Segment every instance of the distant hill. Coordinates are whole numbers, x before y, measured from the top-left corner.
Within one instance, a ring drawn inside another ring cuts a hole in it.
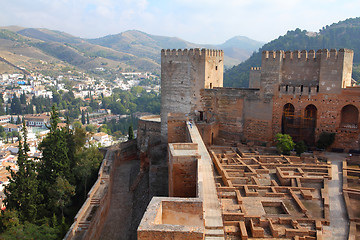
[[[46,74],[54,75],[71,70],[73,71],[81,71],[94,73],[98,73],[96,69],[105,69],[113,75],[120,71],[145,71],[160,72],[160,50],[164,48],[174,49],[172,48],[200,48],[205,47],[210,48],[223,49],[226,55],[225,64],[228,68],[245,60],[256,50],[263,44],[245,37],[235,37],[220,45],[202,45],[188,42],[179,38],[162,36],[151,35],[140,31],[133,30],[114,35],[109,35],[101,38],[93,39],[83,39],[63,32],[40,28],[27,28],[16,26],[9,26],[7,27],[0,27],[0,57],[3,57],[12,63],[18,66],[24,67],[29,70],[39,70]],[[5,72],[11,72],[11,66],[7,66],[3,63],[0,63],[0,73]]]
[[[264,45],[246,61],[225,71],[224,78],[224,86],[229,87],[248,87],[249,73],[250,67],[261,66],[261,52],[265,50],[309,50],[313,49],[315,50],[327,48],[328,49],[333,49],[348,48],[354,50],[354,65],[353,78],[359,82],[360,80],[360,18],[351,18],[322,28],[318,33],[309,32],[305,30],[297,29],[293,31],[288,31],[286,35],[280,37]]]
[[[229,67],[240,63],[250,57],[252,53],[261,47],[263,43],[241,36],[235,37],[219,45],[197,44],[186,41],[176,37],[168,37],[152,35],[136,30],[131,30],[115,35],[110,35],[100,38],[87,40],[91,43],[111,48],[123,52],[152,59],[160,63],[160,50],[165,49],[203,48],[203,47],[207,48],[220,49],[224,50],[225,56],[225,65]]]

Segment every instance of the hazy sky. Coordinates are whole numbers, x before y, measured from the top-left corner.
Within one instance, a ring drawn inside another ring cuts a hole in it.
[[[221,43],[234,36],[240,35],[249,37],[253,39],[266,42],[274,39],[290,30],[297,28],[310,31],[317,31],[323,26],[352,17],[360,16],[360,0],[355,0],[0,0],[0,26],[17,25],[27,27],[45,28],[63,31],[79,37],[94,38],[134,29],[157,35],[175,36],[191,42],[216,44]]]

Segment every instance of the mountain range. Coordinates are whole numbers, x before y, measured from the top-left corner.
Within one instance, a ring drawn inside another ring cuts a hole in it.
[[[225,53],[225,66],[229,67],[236,65],[245,60],[255,51],[264,44],[241,36],[230,39],[224,43],[219,45],[204,45],[192,43],[175,37],[156,36],[135,30],[128,31],[117,34],[94,39],[87,39],[76,37],[66,33],[42,28],[25,28],[17,26],[10,26],[8,27],[0,27],[0,57],[4,58],[15,65],[23,67],[31,71],[40,71],[46,74],[73,71],[91,72],[95,73],[100,69],[106,69],[113,73],[121,71],[144,71],[159,72],[160,68],[160,50],[164,48],[172,49],[175,48],[205,48],[223,49]],[[0,73],[10,71],[10,66],[0,61]]]
[[[112,78],[121,71],[143,71],[160,72],[160,49],[199,48],[206,48],[223,49],[225,54],[225,65],[227,69],[224,74],[224,87],[248,87],[249,68],[261,66],[261,52],[265,50],[308,50],[348,48],[354,50],[354,57],[353,78],[360,83],[360,17],[352,18],[325,26],[317,32],[311,32],[299,29],[291,30],[271,42],[264,44],[248,38],[239,36],[232,38],[222,44],[216,45],[203,45],[189,42],[176,37],[157,36],[135,30],[131,30],[116,34],[94,39],[79,38],[63,32],[39,28],[28,28],[13,26],[0,28],[0,73],[11,71],[14,67],[1,60],[3,58],[14,65],[22,67],[30,71],[36,71],[52,76],[61,73],[72,73],[85,72]]]

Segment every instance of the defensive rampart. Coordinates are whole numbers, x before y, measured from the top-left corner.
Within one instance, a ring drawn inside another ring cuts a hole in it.
[[[81,239],[85,240],[90,239],[99,239],[99,238],[109,210],[110,204],[111,191],[113,186],[113,176],[115,168],[124,161],[135,159],[137,156],[136,140],[132,140],[127,142],[112,146],[107,151],[104,160],[103,160],[98,173],[98,178],[88,194],[85,202],[74,218],[74,222],[65,236],[63,240],[77,239]]]

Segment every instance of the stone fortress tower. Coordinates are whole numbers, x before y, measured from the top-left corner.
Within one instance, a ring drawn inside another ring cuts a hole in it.
[[[272,97],[280,92],[283,93],[299,95],[313,95],[316,93],[337,94],[341,93],[341,89],[351,86],[351,80],[353,57],[353,51],[348,49],[341,49],[338,51],[334,49],[323,49],[316,52],[314,50],[306,51],[285,51],[280,50],[276,51],[264,51],[262,54],[262,68],[252,68],[250,74],[250,79],[249,84],[250,88],[260,88],[262,97]]]
[[[163,141],[167,142],[167,121],[169,113],[179,113],[186,114],[190,119],[201,114],[202,109],[200,91],[202,89],[210,89],[223,86],[223,66],[224,56],[223,51],[219,50],[197,49],[183,50],[179,49],[167,50],[162,49],[161,54],[161,105],[161,133]]]

